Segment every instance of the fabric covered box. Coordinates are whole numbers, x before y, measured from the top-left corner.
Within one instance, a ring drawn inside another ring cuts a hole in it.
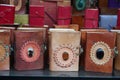
[[[108,0],[108,7],[113,8],[120,8],[120,0]]]
[[[58,14],[57,18],[58,16],[57,20],[57,24],[60,25],[69,25],[71,23],[71,19],[72,15],[71,6],[58,6]]]
[[[15,12],[15,7],[12,5],[0,4],[0,24],[14,24],[14,20]]]
[[[98,20],[99,16],[98,18],[99,14],[99,13],[98,9],[86,9],[85,12],[85,16],[84,27],[87,28],[98,28]]]
[[[115,28],[117,24],[117,15],[100,15],[100,19],[99,26],[100,28],[104,28],[109,30]]]
[[[29,25],[32,26],[43,27],[44,23],[44,6],[40,6],[36,5],[38,6],[34,5],[30,5],[29,19]]]

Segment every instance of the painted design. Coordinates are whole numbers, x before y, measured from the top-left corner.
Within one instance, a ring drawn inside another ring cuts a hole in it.
[[[41,49],[37,42],[35,41],[26,41],[28,42],[24,43],[20,50],[20,54],[23,61],[24,60],[26,62],[35,62],[37,59],[38,61],[38,59],[40,56]]]
[[[15,11],[19,11],[21,9],[22,5],[22,0],[10,0],[10,4],[13,5],[15,5]]]
[[[107,46],[109,45],[101,41],[100,43],[99,41],[95,43],[92,47],[90,51],[90,57],[93,63],[95,63],[97,65],[103,65],[107,63],[108,61],[109,63],[109,59],[110,60],[112,55],[111,54],[112,52],[109,46]],[[101,51],[100,52],[97,57],[97,51]]]
[[[0,62],[5,60],[9,55],[9,46],[4,45],[6,44],[0,43]]]
[[[59,46],[54,50],[53,55],[54,62],[55,62],[57,66],[64,68],[66,68],[70,67],[76,62],[78,55],[77,54],[79,53],[79,49],[78,49],[72,45],[70,44],[64,44]],[[68,58],[63,58],[63,56],[66,56]],[[66,55],[66,53],[67,53],[67,54]]]

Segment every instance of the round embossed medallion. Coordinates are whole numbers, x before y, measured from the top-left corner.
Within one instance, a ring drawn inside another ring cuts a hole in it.
[[[96,64],[99,65],[103,65],[109,61],[111,57],[111,52],[112,54],[110,47],[108,46],[109,45],[103,42],[96,42],[92,47],[90,53],[91,60]]]
[[[38,60],[38,59],[40,55],[40,50],[41,52],[40,46],[36,43],[38,42],[33,41],[29,41],[27,42],[21,47],[20,54],[22,59],[27,62],[33,62],[37,60]]]
[[[60,45],[59,48],[58,46],[54,52],[53,57],[56,64],[61,67],[64,68],[70,67],[72,65],[76,62],[77,55],[75,54],[78,52],[76,48],[75,48],[71,45],[67,44],[69,45],[65,44],[67,45]]]

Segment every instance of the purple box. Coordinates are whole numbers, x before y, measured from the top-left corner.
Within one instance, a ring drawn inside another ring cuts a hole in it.
[[[113,8],[120,8],[120,0],[108,0],[108,7]]]

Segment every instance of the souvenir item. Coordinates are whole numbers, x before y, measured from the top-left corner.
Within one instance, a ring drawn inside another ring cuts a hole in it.
[[[50,32],[49,43],[49,49],[50,67],[49,66],[50,71],[78,71],[79,67],[78,68],[79,64],[79,57],[80,41],[80,32],[76,32],[73,30],[67,29],[69,30],[62,29],[62,31],[59,31],[59,28],[58,30],[52,31]]]
[[[101,32],[103,33],[99,32],[87,32],[87,36],[86,40],[87,39],[86,43],[85,62],[85,71],[101,72],[108,73],[112,73],[113,68],[113,64],[114,50],[115,46],[116,34],[112,32]]]
[[[44,47],[45,39],[45,34],[46,30],[42,28],[38,29],[40,28],[35,29],[35,28],[25,28],[21,29],[18,29],[15,33],[15,52],[16,50],[15,57],[15,65],[14,65],[16,70],[30,70],[39,69],[43,69],[44,67],[44,57],[45,45]]]
[[[30,6],[29,19],[29,25],[32,26],[43,27],[44,23],[44,6],[40,6],[32,5]]]
[[[9,57],[10,53],[10,30],[0,30],[0,70],[10,70],[10,57],[9,59],[10,55]]]
[[[5,24],[14,24],[14,20],[15,8],[13,5],[1,4],[0,5],[0,25]]]
[[[99,13],[98,9],[86,9],[85,13],[85,17],[84,26],[86,28],[98,28],[98,21]]]

